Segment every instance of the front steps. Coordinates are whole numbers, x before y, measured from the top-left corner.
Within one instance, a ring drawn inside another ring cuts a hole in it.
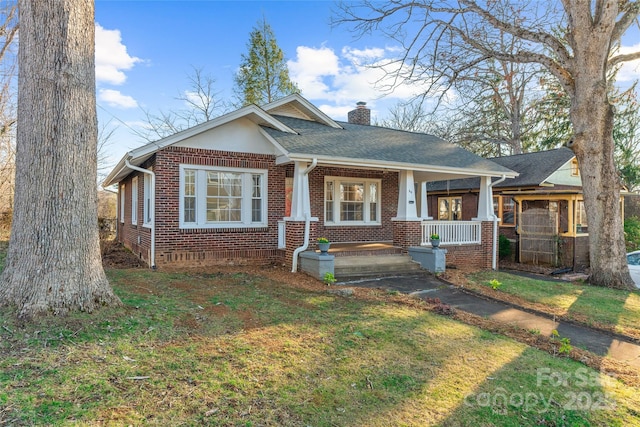
[[[386,255],[337,256],[335,257],[334,270],[334,275],[338,281],[352,280],[356,278],[376,276],[385,276],[412,273],[421,271],[421,267],[419,263],[413,261],[409,255],[403,254],[388,254]]]

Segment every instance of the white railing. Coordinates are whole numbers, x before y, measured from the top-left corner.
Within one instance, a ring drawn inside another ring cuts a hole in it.
[[[440,245],[444,246],[448,245],[481,244],[481,221],[435,221],[429,220],[422,222],[422,237],[421,246],[430,246],[430,236],[437,233],[440,237]]]

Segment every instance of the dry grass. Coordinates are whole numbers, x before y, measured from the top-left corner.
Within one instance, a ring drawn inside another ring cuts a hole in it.
[[[401,425],[639,425],[640,390],[566,358],[556,357],[492,332],[428,312],[429,304],[379,290],[358,290],[352,299],[328,294],[324,285],[303,275],[292,275],[280,267],[179,272],[151,272],[147,270],[108,270],[109,279],[126,306],[97,313],[45,319],[38,325],[20,325],[6,315],[0,318],[0,422],[11,425],[179,425],[378,426]],[[569,376],[567,383],[557,387],[539,372]],[[455,317],[490,329],[498,326],[484,319],[471,319],[458,312]],[[581,396],[582,407],[572,407],[574,396]],[[528,403],[518,401],[529,393]]]

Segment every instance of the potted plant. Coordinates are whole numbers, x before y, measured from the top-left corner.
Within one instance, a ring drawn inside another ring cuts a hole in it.
[[[321,237],[317,239],[318,247],[321,252],[321,254],[326,255],[330,247],[330,241],[325,237]]]
[[[438,248],[440,244],[440,238],[439,234],[435,233],[434,233],[430,235],[430,241],[433,248]]]

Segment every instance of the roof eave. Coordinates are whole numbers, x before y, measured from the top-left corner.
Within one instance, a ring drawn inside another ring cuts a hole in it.
[[[508,178],[516,178],[519,174],[513,171],[491,171],[475,169],[446,167],[437,165],[429,165],[384,161],[363,159],[359,160],[348,158],[341,158],[329,156],[296,153],[286,156],[282,156],[277,159],[277,164],[282,164],[295,161],[305,161],[309,162],[316,158],[319,164],[324,164],[336,166],[396,170],[408,170],[429,172],[450,173],[459,175],[478,176],[500,177],[504,175]]]

